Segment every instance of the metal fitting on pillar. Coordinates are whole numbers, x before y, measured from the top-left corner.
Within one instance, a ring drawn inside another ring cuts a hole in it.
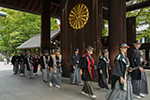
[[[85,42],[83,42],[83,49],[85,49]]]
[[[72,43],[70,43],[70,50],[72,50]]]
[[[96,51],[96,41],[94,41],[94,48]]]

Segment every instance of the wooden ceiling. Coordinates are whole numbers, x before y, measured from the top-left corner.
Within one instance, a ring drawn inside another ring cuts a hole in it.
[[[16,10],[27,12],[35,14],[39,14],[40,16],[41,12],[41,6],[42,8],[41,0],[0,0],[0,6],[3,7],[4,7]],[[60,0],[51,0],[51,5],[50,9],[51,17],[55,17],[60,18]]]
[[[39,14],[40,16],[41,12],[41,8],[42,6],[41,1],[43,0],[0,0],[0,6],[3,7],[9,8],[12,9],[26,12],[35,14]],[[62,0],[50,0],[51,2],[50,1],[51,6],[50,9],[51,17],[61,18],[60,17],[60,11],[61,13],[60,8],[60,1]],[[102,0],[103,4],[103,17],[104,19],[108,19],[108,0]],[[129,1],[131,0],[127,0],[125,1]]]

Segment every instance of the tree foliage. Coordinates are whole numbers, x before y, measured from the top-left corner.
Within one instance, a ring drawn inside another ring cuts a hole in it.
[[[145,7],[147,8],[142,9],[144,8],[132,11],[126,13],[126,17],[136,17],[136,28],[138,28],[144,26],[148,26],[147,28],[139,31],[137,29],[137,33],[139,33],[141,34],[136,37],[137,40],[142,38],[143,37],[147,37],[147,42],[150,42],[150,38],[149,40],[150,36],[150,16],[149,18],[150,14],[150,7]],[[104,20],[103,19],[104,25],[104,27],[102,31],[102,36],[108,36],[108,29],[109,26],[108,25],[108,21]],[[145,1],[147,0],[131,0],[125,4],[128,6],[131,5]],[[107,26],[108,26],[107,28],[106,26]]]
[[[103,20],[103,26],[102,33],[102,37],[104,37],[108,36],[108,20]]]
[[[137,36],[137,40],[143,38],[141,37],[145,37],[150,38],[150,16],[149,18],[150,14],[150,7],[145,7],[147,8],[143,8],[136,10],[128,12],[126,14],[127,17],[136,17],[136,27],[138,28],[144,26],[149,26],[144,28],[146,29],[144,29],[136,32],[141,33],[139,34],[141,35]],[[144,1],[147,1],[145,0],[131,0],[131,1],[126,4],[129,5],[130,5]],[[149,40],[148,42],[150,42]]]
[[[2,52],[9,55],[12,53],[16,51],[16,47],[20,45],[27,40],[33,36],[31,35],[39,34],[41,31],[41,17],[42,16],[29,13],[18,11],[10,9],[5,8],[1,8],[1,12],[2,11],[7,13],[7,17],[0,17],[0,46],[1,44],[0,48],[1,52]],[[55,18],[51,18],[51,30],[59,29]],[[1,50],[2,49],[4,50]]]

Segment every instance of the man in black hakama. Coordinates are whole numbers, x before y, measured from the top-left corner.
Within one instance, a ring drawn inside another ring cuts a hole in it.
[[[21,75],[25,75],[25,68],[24,64],[26,55],[26,52],[24,50],[21,55],[19,60],[20,66],[19,74]]]
[[[80,70],[79,65],[80,58],[79,53],[79,49],[76,48],[74,51],[76,52],[73,54],[72,54],[70,62],[71,70],[71,76],[70,74],[71,83],[74,84],[82,85],[81,79],[81,75],[79,74]]]
[[[48,50],[44,50],[44,54],[40,57],[39,62],[40,66],[42,70],[43,81],[45,82],[50,81],[50,74],[49,76],[50,67],[54,65],[53,64],[52,58],[53,57],[49,56]],[[50,86],[52,87],[52,83]]]
[[[27,73],[26,77],[29,78],[34,78],[33,71],[33,57],[32,57],[30,52],[28,52],[28,53],[25,60],[25,66],[27,69]]]
[[[15,52],[15,56],[13,56],[11,61],[13,65],[13,70],[15,76],[18,72],[19,66],[19,55],[18,57],[17,52]]]
[[[110,65],[109,65],[108,50],[109,49],[103,49],[102,51],[102,55],[100,55],[99,60],[98,69],[97,67],[99,78],[98,82],[98,86],[101,90],[102,89],[106,88],[108,90],[109,89],[108,84],[108,78],[109,74],[108,74],[110,69],[111,69]]]
[[[51,55],[52,57],[53,62],[53,66],[50,68],[52,72],[52,82],[55,86],[56,88],[60,88],[61,87],[61,83],[62,73],[64,72],[63,69],[65,68],[63,68],[65,65],[65,63],[63,59],[62,58],[61,52],[60,49],[56,49],[55,52],[56,53]]]
[[[142,85],[141,78],[141,73],[144,73],[144,70],[141,66],[141,54],[139,50],[140,46],[141,48],[141,43],[138,41],[134,41],[136,42],[133,42],[134,47],[131,53],[130,58],[130,64],[132,68],[136,68],[136,69],[132,71],[131,75],[132,79],[132,83],[133,89],[134,98],[141,99],[141,97],[145,97],[145,95],[141,93],[141,83]]]

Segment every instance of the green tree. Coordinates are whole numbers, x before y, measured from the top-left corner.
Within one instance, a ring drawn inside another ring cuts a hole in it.
[[[145,36],[146,37],[150,38],[150,16],[149,18],[150,14],[150,7],[145,7],[147,8],[143,8],[136,10],[128,12],[126,14],[127,17],[136,17],[136,27],[138,28],[144,25],[148,25],[149,26],[145,29],[137,32],[141,34],[142,35],[137,36],[137,40],[140,39]],[[126,4],[129,6],[130,5],[144,1],[147,1],[145,0],[132,0]],[[148,42],[150,42],[149,40]]]
[[[8,55],[9,55],[15,51],[16,51],[16,47],[20,45],[27,40],[33,36],[31,35],[39,34],[41,31],[41,17],[42,16],[29,13],[18,11],[10,9],[5,8],[1,8],[1,12],[2,11],[7,13],[7,17],[6,18],[2,17],[0,17],[0,44],[4,49],[1,51],[4,53]],[[51,30],[59,29],[55,18],[51,18]]]

